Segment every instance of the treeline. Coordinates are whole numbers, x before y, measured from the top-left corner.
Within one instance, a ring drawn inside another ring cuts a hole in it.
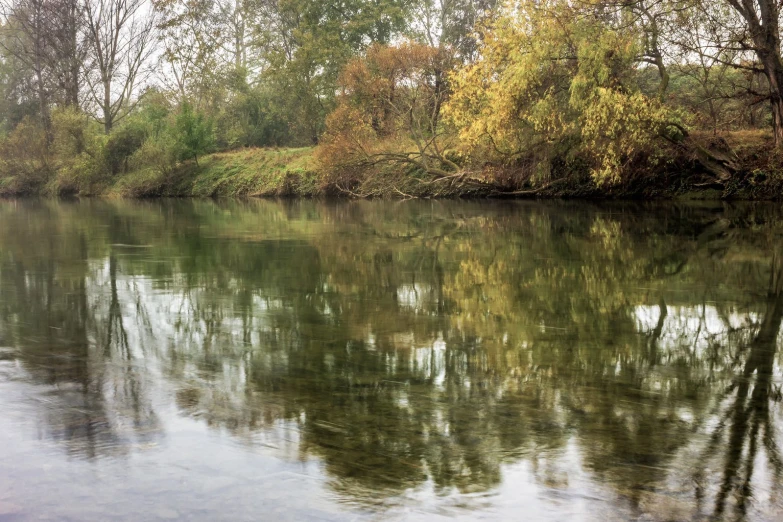
[[[314,147],[321,190],[354,195],[535,194],[576,183],[606,193],[621,185],[649,186],[651,178],[670,185],[673,173],[687,174],[690,186],[726,189],[743,184],[778,186],[783,170],[776,150],[783,144],[783,61],[780,38],[780,5],[774,0],[342,0],[0,0],[0,193],[95,193],[124,175],[142,173],[164,181],[208,153],[250,147]]]

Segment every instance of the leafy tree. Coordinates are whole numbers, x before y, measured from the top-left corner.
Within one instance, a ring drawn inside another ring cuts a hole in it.
[[[449,140],[441,121],[441,107],[449,95],[445,78],[456,60],[446,50],[415,43],[408,43],[397,46],[373,46],[367,52],[365,57],[352,60],[345,68],[340,76],[341,95],[337,108],[327,119],[328,130],[319,153],[325,167],[339,178],[344,178],[359,170],[367,170],[371,173],[383,168],[424,176],[424,183],[430,179],[449,177],[460,169],[447,154]],[[339,184],[353,185],[356,180],[340,179]]]
[[[203,155],[211,151],[214,145],[213,122],[202,113],[194,111],[190,103],[186,102],[181,105],[180,111],[176,118],[175,126],[178,154],[180,159],[193,159],[198,165],[198,156]]]
[[[386,44],[405,30],[411,4],[409,0],[385,0],[374,2],[351,0],[337,3],[314,0],[282,0],[266,4],[265,18],[267,22],[259,30],[268,64],[260,79],[276,92],[291,122],[292,131],[300,144],[317,144],[324,129],[325,118],[334,107],[339,73],[351,59],[372,44]]]
[[[223,25],[224,20],[216,13],[217,2],[188,2],[174,1],[154,1],[155,12],[160,16],[159,28],[163,52],[160,58],[161,65],[167,72],[161,78],[168,90],[176,94],[179,100],[190,99],[198,109],[205,109],[215,97],[225,97],[226,93],[223,78],[228,74],[230,69],[227,58],[222,51],[228,36]]]
[[[50,62],[48,58],[51,54],[48,37],[51,26],[48,5],[45,0],[21,0],[2,4],[2,9],[4,17],[0,42],[6,55],[13,57],[16,65],[24,68],[24,74],[29,75],[30,96],[37,100],[37,116],[47,135],[47,145],[51,138],[50,102],[51,80]]]
[[[7,44],[1,44],[0,49],[0,126],[4,134],[13,130],[25,116],[34,117],[38,116],[39,105],[29,72],[22,62],[12,54],[5,52],[3,47]],[[0,29],[0,38],[6,38],[8,34]]]
[[[640,151],[648,151],[660,137],[670,132],[670,124],[681,129],[681,117],[659,101],[644,95],[636,85],[634,64],[639,52],[639,42],[634,35],[613,30],[597,18],[581,16],[568,2],[557,0],[535,2],[526,0],[519,3],[518,9],[509,9],[487,28],[479,52],[482,58],[453,75],[454,93],[447,110],[470,154],[511,162],[531,162],[537,170],[530,174],[540,180],[549,180],[553,163],[580,155],[589,162],[591,175],[599,183],[618,181],[625,167]]]
[[[412,33],[432,47],[445,48],[451,48],[456,57],[465,62],[470,62],[476,58],[477,48],[478,43],[475,30],[478,25],[492,14],[499,4],[498,0],[422,0],[415,3],[414,11],[416,19],[422,27],[416,27]]]

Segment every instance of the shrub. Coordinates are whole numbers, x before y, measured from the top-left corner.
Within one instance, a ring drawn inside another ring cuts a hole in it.
[[[198,165],[198,157],[212,151],[215,142],[212,121],[202,113],[194,111],[189,102],[184,102],[179,113],[176,118],[175,129],[177,156],[178,160],[194,159]]]
[[[103,157],[106,139],[99,125],[78,109],[70,107],[56,109],[52,114],[53,153],[55,172],[53,182],[48,191],[56,193],[71,192],[93,192],[93,185],[103,180],[107,171]]]
[[[135,152],[141,148],[147,137],[147,132],[143,125],[139,122],[134,121],[115,130],[108,138],[104,151],[104,159],[108,168],[112,175],[117,175],[121,170],[124,174],[128,172],[129,159]]]
[[[175,140],[170,133],[160,133],[156,139],[151,137],[144,141],[140,148],[135,151],[133,155],[129,158],[129,169],[138,171],[149,169],[162,176],[167,176],[171,174],[178,160],[178,151]]]
[[[16,127],[0,144],[0,176],[2,180],[3,192],[15,194],[24,194],[35,193],[49,180],[53,172],[50,163],[49,145],[47,136],[43,126],[28,116],[24,118]]]
[[[288,123],[280,109],[278,97],[262,90],[249,90],[236,94],[219,115],[216,122],[216,141],[221,148],[226,148],[276,146],[289,143],[291,139]]]

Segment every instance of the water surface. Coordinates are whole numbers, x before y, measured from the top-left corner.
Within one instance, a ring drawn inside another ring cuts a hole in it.
[[[783,318],[783,214],[774,205],[663,205],[469,202],[75,201],[0,201],[0,520],[488,520],[783,520],[783,380],[780,331]]]

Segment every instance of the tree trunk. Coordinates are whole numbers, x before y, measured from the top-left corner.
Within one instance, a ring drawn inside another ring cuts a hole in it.
[[[113,126],[113,117],[111,103],[111,82],[107,79],[103,79],[104,92],[104,96],[102,109],[104,120],[104,129],[106,135],[110,134]]]
[[[768,80],[770,89],[770,100],[773,119],[773,136],[777,147],[783,146],[783,93],[781,89],[783,85],[783,60],[781,56],[780,23],[780,7],[777,0],[726,0],[730,5],[744,20],[746,33],[752,42],[752,46]]]
[[[783,86],[783,65],[779,50],[775,52],[771,50],[758,50],[757,52],[764,68],[765,75],[768,80],[770,91],[770,102],[772,114],[773,135],[776,148],[783,145],[783,92],[780,91]],[[773,38],[773,45],[779,45],[779,38]]]
[[[770,100],[772,108],[773,118],[773,133],[775,146],[780,147],[783,143],[783,97],[779,91],[772,95]]]
[[[40,119],[46,135],[47,143],[51,144],[53,139],[49,104],[46,89],[44,82],[42,71],[39,69],[36,73],[36,79],[38,94],[39,113]]]
[[[39,107],[39,116],[45,132],[47,143],[51,143],[53,138],[52,134],[50,112],[46,81],[44,77],[45,43],[45,15],[41,2],[34,4],[34,66]]]
[[[71,1],[69,8],[69,25],[68,29],[69,47],[69,54],[68,58],[70,68],[69,72],[70,80],[68,87],[67,98],[67,103],[74,107],[79,107],[79,101],[80,72],[81,62],[79,55],[78,27],[79,23],[79,8],[76,1]]]

